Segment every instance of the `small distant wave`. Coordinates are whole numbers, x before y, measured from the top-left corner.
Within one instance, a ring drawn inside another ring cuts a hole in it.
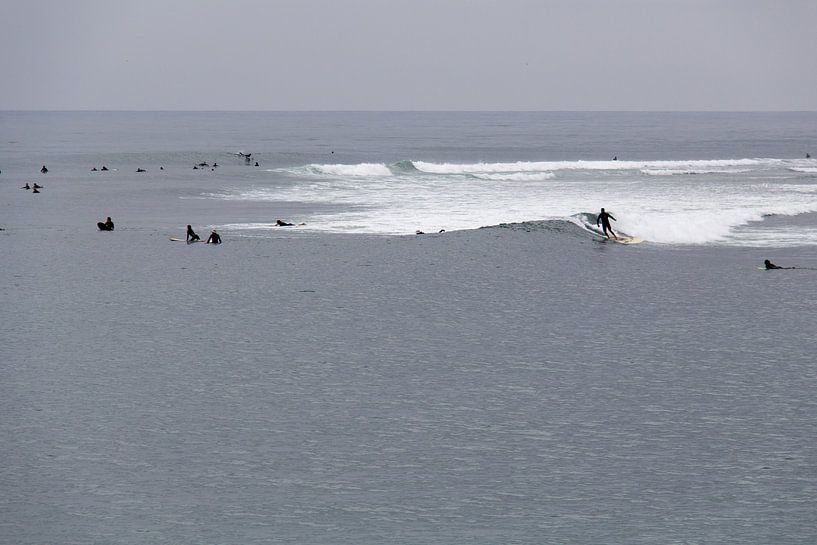
[[[647,175],[654,176],[694,175],[721,174],[737,174],[749,172],[752,170],[750,169],[641,169],[640,172]]]
[[[495,181],[543,181],[555,178],[555,174],[551,172],[542,172],[540,173],[508,173],[486,174],[473,174],[472,176],[479,179]]]
[[[298,169],[294,169],[295,173],[303,173],[317,175],[337,176],[346,177],[363,177],[390,176],[392,172],[387,165],[379,163],[361,163],[359,164],[313,164],[307,165]]]
[[[782,163],[779,159],[748,159],[668,161],[591,161],[587,160],[565,161],[539,161],[456,163],[437,163],[422,161],[403,160],[392,164],[376,163],[341,164],[313,164],[281,170],[297,175],[351,177],[357,178],[378,177],[410,174],[465,175],[487,180],[506,181],[542,181],[551,179],[560,171],[634,171],[653,176],[691,175],[702,174],[738,174],[748,172],[756,168],[775,167]],[[817,173],[817,168],[793,166],[789,169],[798,172]]]
[[[417,169],[412,161],[404,160],[405,161],[400,161],[396,163],[391,167],[393,171],[408,172],[408,173],[413,172],[417,172]]]
[[[791,167],[787,170],[794,172],[802,173],[817,174],[817,167]]]
[[[723,160],[658,161],[588,161],[584,160],[570,161],[521,162],[505,163],[434,163],[419,161],[413,161],[414,168],[422,172],[441,174],[470,174],[493,173],[530,172],[553,172],[561,170],[607,170],[611,171],[630,170],[642,170],[689,172],[710,170],[714,172],[722,172],[727,168],[744,167],[740,170],[746,171],[753,167],[776,164],[778,160],[751,159]]]

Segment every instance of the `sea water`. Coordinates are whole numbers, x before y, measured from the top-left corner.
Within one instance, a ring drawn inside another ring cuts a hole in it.
[[[0,114],[0,276],[0,543],[559,543],[674,543],[811,544],[817,540],[816,272],[814,173],[806,154],[815,141],[816,114],[368,113],[7,113]],[[607,243],[594,230],[594,215],[602,205],[615,215],[614,229],[646,239],[635,247]],[[204,237],[214,227],[225,240],[219,247],[178,243],[189,223]],[[764,257],[800,270],[758,271]],[[107,215],[117,224],[114,232],[96,231]],[[19,189],[26,181],[44,186],[38,195]],[[276,218],[305,226],[274,227]]]
[[[298,213],[284,220],[305,224],[308,230],[354,233],[406,234],[416,231],[458,230],[525,221],[568,219],[590,229],[601,206],[616,217],[614,226],[626,234],[659,243],[770,246],[813,244],[817,239],[817,222],[808,213],[817,212],[817,159],[805,158],[815,146],[817,114],[809,113],[247,113],[3,113],[2,169],[14,180],[36,175],[40,163],[49,162],[62,182],[96,184],[95,192],[117,183],[128,183],[130,191],[184,190],[182,197],[280,207],[282,203],[298,204]],[[222,228],[259,235],[275,227],[276,216],[253,221],[223,223]],[[88,172],[106,162],[115,172]],[[195,172],[191,168],[201,161],[209,164]],[[148,171],[134,178],[136,168]],[[239,153],[252,154],[248,162]]]

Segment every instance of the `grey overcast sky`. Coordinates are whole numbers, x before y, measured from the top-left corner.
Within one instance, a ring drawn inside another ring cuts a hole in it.
[[[817,110],[817,0],[128,0],[0,0],[0,110],[145,110]]]

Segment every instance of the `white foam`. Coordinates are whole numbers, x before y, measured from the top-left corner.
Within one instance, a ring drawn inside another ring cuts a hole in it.
[[[732,160],[615,162],[603,161],[484,163],[446,163],[414,162],[414,170],[400,163],[391,168],[382,163],[362,163],[354,165],[316,165],[280,170],[264,186],[231,188],[215,198],[333,204],[340,212],[299,217],[313,230],[393,234],[478,228],[495,224],[568,218],[580,212],[595,213],[604,205],[617,219],[612,228],[649,241],[678,244],[734,243],[741,227],[770,215],[788,215],[817,211],[817,186],[811,178],[796,175],[790,168],[808,168],[811,164],[796,160],[761,159]],[[644,176],[642,170],[676,173],[707,172],[707,177],[680,176],[665,180]]]
[[[685,171],[707,169],[719,169],[731,167],[752,167],[766,165],[775,160],[752,159],[724,160],[661,161],[582,161],[526,162],[502,163],[476,163],[470,164],[432,163],[420,161],[412,162],[416,169],[423,172],[442,174],[467,174],[501,172],[550,172],[562,170],[588,170],[592,171],[615,170],[646,170],[671,169],[679,171]]]
[[[738,174],[752,171],[749,169],[641,169],[640,172],[647,175],[654,176],[692,175],[723,174]]]
[[[386,164],[372,163],[361,163],[359,164],[318,164],[308,165],[304,170],[315,174],[326,175],[357,177],[389,176],[393,173]]]

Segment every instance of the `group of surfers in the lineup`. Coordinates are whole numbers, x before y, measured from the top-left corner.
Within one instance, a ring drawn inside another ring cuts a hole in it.
[[[193,230],[192,226],[188,224],[186,232],[186,242],[189,243],[198,242],[201,240],[199,235]],[[98,229],[102,231],[113,231],[115,227],[111,217],[107,217],[106,222],[97,222]],[[222,240],[221,237],[214,228],[206,241],[207,244],[221,244]],[[276,222],[276,226],[282,227],[295,226],[295,224],[278,219]],[[300,226],[305,225],[305,223],[301,223],[297,225]]]
[[[40,193],[39,189],[40,189],[44,186],[42,186],[34,182],[31,186],[27,181],[24,186],[21,187],[21,189],[30,190],[32,190],[32,193]]]

